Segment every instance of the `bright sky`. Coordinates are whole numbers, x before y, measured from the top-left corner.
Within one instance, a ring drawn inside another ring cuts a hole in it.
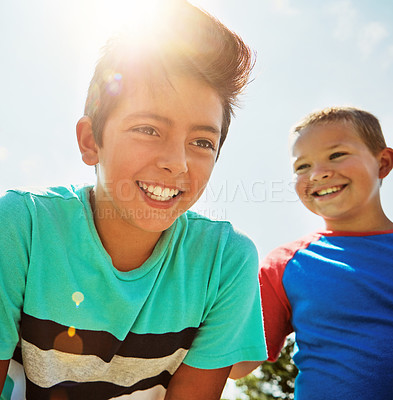
[[[393,6],[391,0],[327,0],[323,1],[295,0],[194,0],[242,36],[258,54],[254,78],[242,100],[243,106],[230,128],[229,135],[206,193],[194,208],[209,217],[228,219],[253,238],[262,257],[275,246],[321,227],[321,221],[300,205],[292,188],[287,146],[287,132],[293,124],[311,110],[330,105],[355,105],[369,110],[380,119],[388,144],[393,145]],[[1,82],[0,107],[0,191],[17,186],[94,182],[94,171],[81,162],[75,139],[75,125],[82,113],[88,85],[100,48],[106,40],[126,18],[134,1],[61,0],[2,0],[0,4],[0,70]],[[393,176],[385,181],[382,189],[384,205],[389,216],[393,219]]]

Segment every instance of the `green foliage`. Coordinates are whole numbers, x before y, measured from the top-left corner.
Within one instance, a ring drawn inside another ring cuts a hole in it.
[[[275,363],[265,362],[253,373],[240,380],[236,381],[236,384],[244,395],[236,400],[271,400],[276,399],[285,400],[294,398],[294,382],[298,371],[292,360],[294,341],[292,337],[288,337],[286,345],[283,349],[278,359]]]

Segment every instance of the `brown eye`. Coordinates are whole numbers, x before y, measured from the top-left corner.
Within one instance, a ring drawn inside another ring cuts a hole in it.
[[[149,126],[140,126],[142,127],[138,127],[131,129],[134,131],[144,134],[154,136],[158,135],[157,131],[153,128]]]
[[[204,139],[198,139],[193,141],[192,140],[191,144],[199,147],[204,149],[208,149],[215,150],[215,146],[214,145],[210,140]]]
[[[301,172],[301,171],[306,169],[310,167],[310,165],[308,164],[302,164],[296,167],[295,168],[295,172]]]
[[[331,160],[338,158],[347,154],[348,153],[340,152],[336,152],[332,154],[331,154],[329,158]]]

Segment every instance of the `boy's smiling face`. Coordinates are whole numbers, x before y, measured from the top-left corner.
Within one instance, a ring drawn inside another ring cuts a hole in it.
[[[331,123],[321,123],[304,128],[292,143],[292,160],[295,177],[295,186],[297,194],[304,205],[312,212],[324,218],[327,229],[338,230],[373,230],[373,224],[380,223],[385,219],[381,208],[379,191],[381,174],[380,170],[384,163],[384,150],[375,157],[349,122],[333,122]]]
[[[98,162],[97,168],[96,205],[102,216],[115,216],[130,226],[150,232],[161,232],[168,228],[178,216],[186,211],[198,200],[207,184],[214,166],[219,143],[222,124],[223,108],[219,96],[212,88],[192,78],[173,77],[167,82],[154,89],[140,82],[131,92],[125,94],[119,104],[106,121],[103,133],[103,145],[97,149]]]

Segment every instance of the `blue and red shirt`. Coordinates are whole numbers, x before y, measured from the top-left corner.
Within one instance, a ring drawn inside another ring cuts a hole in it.
[[[293,359],[299,370],[294,397],[299,400],[322,399],[392,399],[393,366],[393,230],[386,232],[368,232],[364,233],[342,232],[318,232],[273,250],[264,261],[260,270],[260,278],[265,330],[270,362],[277,359],[287,335],[294,331],[296,336],[296,344]]]

